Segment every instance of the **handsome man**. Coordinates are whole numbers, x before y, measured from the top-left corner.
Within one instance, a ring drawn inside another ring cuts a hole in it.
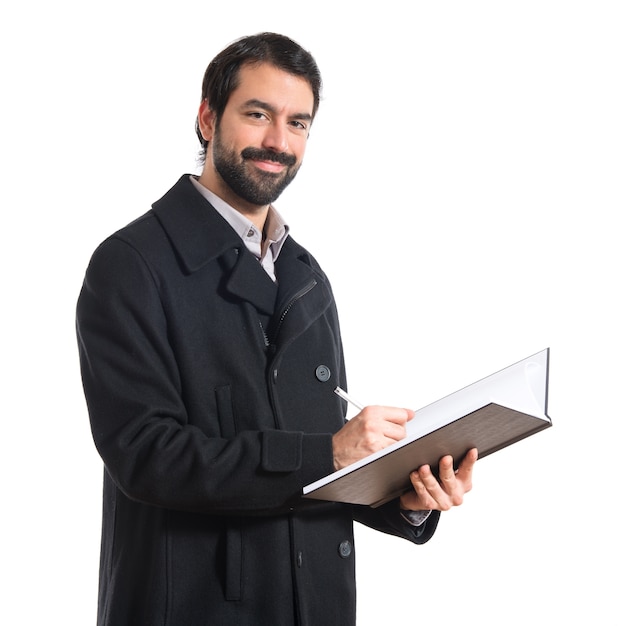
[[[332,391],[347,384],[337,315],[329,281],[313,257],[288,235],[288,228],[271,204],[298,172],[319,100],[321,77],[312,56],[284,36],[266,33],[235,41],[211,62],[205,76],[196,129],[206,154],[201,177],[185,175],[145,215],[107,239],[93,254],[78,303],[77,324],[84,387],[95,441],[105,465],[103,522],[98,623],[112,626],[161,625],[347,625],[355,623],[353,519],[419,544],[432,537],[441,510],[460,504],[470,485],[475,452],[469,453],[456,474],[448,457],[442,460],[437,481],[427,466],[412,474],[414,491],[378,509],[304,500],[301,487],[403,437],[411,410],[370,406],[346,424],[344,403]]]

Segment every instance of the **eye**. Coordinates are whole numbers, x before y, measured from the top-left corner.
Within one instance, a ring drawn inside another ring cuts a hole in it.
[[[290,123],[296,130],[305,131],[309,130],[306,124],[299,120],[293,120]]]
[[[248,117],[255,120],[260,120],[267,119],[267,115],[263,112],[259,111],[251,111],[247,113]]]

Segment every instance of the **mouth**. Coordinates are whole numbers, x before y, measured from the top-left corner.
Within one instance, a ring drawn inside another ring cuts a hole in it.
[[[276,161],[252,159],[248,159],[256,168],[262,171],[270,173],[280,173],[286,169],[286,165],[283,164]]]
[[[244,160],[249,161],[259,170],[271,174],[279,174],[289,167],[294,165],[296,161],[295,155],[284,153],[277,153],[262,149],[248,147],[242,151],[241,155]]]

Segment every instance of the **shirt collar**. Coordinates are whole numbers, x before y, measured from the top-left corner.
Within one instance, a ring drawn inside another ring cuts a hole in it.
[[[269,246],[273,262],[276,260],[289,233],[289,227],[275,208],[270,204],[264,229],[266,238],[261,252],[261,244],[264,236],[252,222],[210,190],[202,185],[195,176],[190,176],[191,182],[200,193],[228,223],[248,247],[252,242],[259,246],[261,256],[255,255],[259,258],[264,256]]]

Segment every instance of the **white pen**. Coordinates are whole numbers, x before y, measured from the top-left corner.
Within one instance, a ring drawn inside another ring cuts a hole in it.
[[[334,391],[337,395],[346,401],[351,404],[360,411],[364,409],[364,405],[357,402],[347,394],[344,390],[337,386]]]

